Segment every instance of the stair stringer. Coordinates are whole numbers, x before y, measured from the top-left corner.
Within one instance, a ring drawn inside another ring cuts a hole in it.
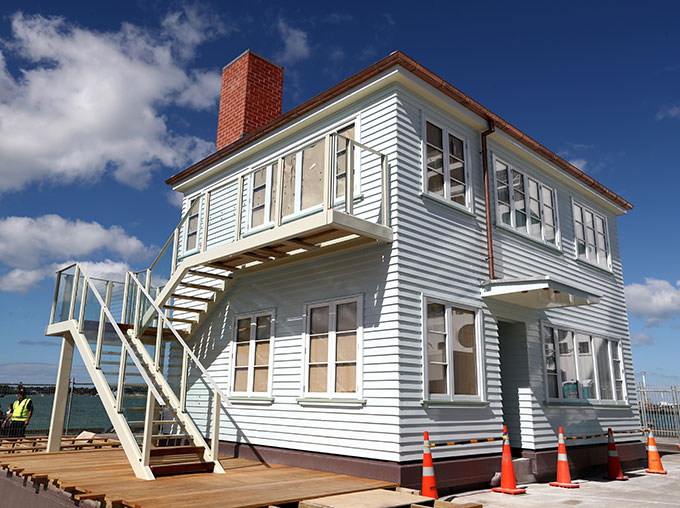
[[[225,284],[224,289],[216,293],[215,293],[213,301],[205,305],[205,307],[201,312],[197,321],[189,326],[185,340],[188,343],[194,335],[222,300],[223,300],[239,278],[239,274],[233,274],[229,282]]]
[[[94,385],[126,455],[136,477],[145,480],[154,480],[155,478],[149,466],[144,466],[141,450],[123,414],[119,413],[116,404],[116,400],[102,371],[95,366],[95,359],[86,336],[79,332],[77,320],[69,320],[59,324],[64,326],[66,332],[71,335]]]
[[[214,462],[214,473],[223,474],[225,472],[219,461],[218,457],[214,457],[210,447],[204,439],[200,431],[189,414],[181,410],[181,404],[175,395],[172,389],[163,375],[159,372],[153,372],[152,366],[153,360],[140,339],[136,338],[131,338],[131,342],[136,353],[141,356],[142,362],[149,375],[159,386],[162,394],[170,404],[175,412],[175,417],[179,424],[185,428],[189,433],[195,444],[204,448],[204,460]],[[173,437],[170,433],[169,437]]]

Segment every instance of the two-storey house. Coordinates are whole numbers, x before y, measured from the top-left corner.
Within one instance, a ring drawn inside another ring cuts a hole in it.
[[[77,266],[60,273],[48,334],[64,336],[60,377],[68,372],[74,339],[99,389],[118,433],[126,435],[128,455],[153,471],[154,448],[174,434],[205,447],[204,460],[212,461],[219,445],[221,453],[380,478],[415,487],[420,483],[423,430],[435,441],[479,439],[478,443],[434,449],[435,470],[440,487],[486,483],[499,467],[500,443],[484,439],[499,436],[505,423],[515,455],[531,459],[533,473],[540,478],[555,470],[556,436],[559,425],[571,436],[639,428],[616,218],[633,207],[625,200],[402,53],[394,53],[285,114],[280,114],[284,70],[249,50],[224,68],[216,152],[166,181],[185,197],[181,222],[149,270],[129,275],[125,283],[87,280]],[[570,447],[570,461],[577,467],[607,462],[603,438]],[[645,453],[638,436],[618,439],[622,460],[637,460]],[[126,402],[130,374],[149,387],[145,405]],[[109,353],[121,367],[107,373],[103,363]],[[152,477],[148,470],[136,465],[139,477]],[[132,414],[145,410],[143,422]]]

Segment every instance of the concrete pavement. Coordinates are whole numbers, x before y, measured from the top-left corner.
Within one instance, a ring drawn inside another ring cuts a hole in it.
[[[584,508],[590,507],[605,508],[680,508],[680,453],[662,455],[662,463],[668,475],[646,474],[643,469],[624,471],[631,479],[627,481],[610,481],[597,476],[582,479],[572,478],[573,482],[581,484],[579,489],[566,489],[551,487],[547,484],[528,484],[526,494],[516,496],[494,493],[489,490],[472,493],[463,493],[448,497],[458,501],[475,501],[483,504],[485,508],[527,508],[538,507],[542,508],[576,506]]]

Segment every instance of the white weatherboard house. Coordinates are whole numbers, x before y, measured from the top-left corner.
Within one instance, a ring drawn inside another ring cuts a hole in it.
[[[48,335],[64,337],[50,449],[57,449],[74,345],[82,355],[136,474],[142,478],[195,470],[222,470],[213,460],[216,452],[373,477],[415,487],[420,482],[423,430],[436,442],[480,439],[479,443],[433,449],[439,487],[484,484],[500,466],[500,443],[483,441],[500,435],[506,423],[514,454],[530,459],[533,473],[541,478],[555,470],[557,427],[574,436],[640,428],[616,222],[632,205],[402,53],[396,52],[282,116],[281,111],[282,69],[248,50],[223,70],[217,152],[167,180],[173,189],[184,194],[183,218],[152,266],[119,282],[90,279],[78,264],[59,272]],[[607,461],[603,438],[570,444],[571,465],[581,467]],[[623,461],[638,460],[645,452],[638,435],[616,439]],[[191,457],[173,462],[161,460],[170,449]]]

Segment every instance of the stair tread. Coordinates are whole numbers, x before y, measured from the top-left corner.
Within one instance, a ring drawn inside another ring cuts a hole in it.
[[[220,280],[226,281],[231,279],[233,277],[226,275],[221,275],[212,273],[204,272],[197,270],[189,270],[189,274],[193,275]]]
[[[208,298],[185,295],[173,293],[171,296],[176,299],[181,299],[201,302],[206,303],[212,303],[214,300],[214,298]]]
[[[170,305],[164,305],[164,308],[170,310],[182,312],[200,313],[205,312],[201,309],[198,309],[186,307]]]
[[[221,291],[221,289],[216,287],[200,284],[184,282],[180,282],[179,285],[182,286],[194,289],[209,291],[213,292],[217,292]]]
[[[158,447],[150,449],[150,456],[153,457],[167,455],[196,454],[203,454],[205,449],[201,446],[182,445],[180,446],[176,446]]]
[[[175,464],[167,464],[151,465],[149,466],[154,475],[157,476],[188,473],[211,472],[214,470],[214,462],[203,462],[197,461],[195,462],[187,462]]]

